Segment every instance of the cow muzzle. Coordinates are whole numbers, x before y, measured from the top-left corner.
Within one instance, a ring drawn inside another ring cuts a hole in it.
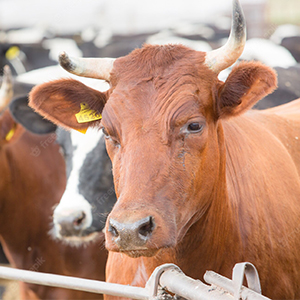
[[[70,212],[69,215],[62,215],[56,216],[55,222],[54,223],[57,229],[58,235],[58,237],[62,237],[62,238],[66,237],[75,236],[81,236],[86,226],[86,213],[83,211],[77,211],[73,212]]]
[[[155,226],[154,220],[152,216],[147,216],[149,217],[144,218],[133,223],[125,224],[127,223],[120,223],[115,220],[111,219],[109,221],[109,225],[108,230],[113,237],[114,243],[116,243],[120,249],[127,251],[140,249],[143,249],[145,245],[150,238]]]
[[[79,197],[74,197],[66,191],[62,198],[61,202],[59,204],[55,209],[53,213],[53,228],[50,233],[53,237],[64,241],[71,245],[77,246],[89,241],[93,240],[96,236],[98,232],[94,229],[92,225],[93,219],[92,210],[90,204],[83,198]],[[63,200],[68,199],[77,200],[72,202],[65,201]]]
[[[120,218],[112,216],[108,219],[106,227],[106,248],[111,251],[123,252],[131,257],[148,256],[154,256],[160,249],[165,248],[172,247],[176,239],[174,234],[175,230],[172,230],[173,226],[165,223],[162,217],[154,213],[153,215],[149,214],[145,217],[125,218]],[[165,230],[161,229],[165,227]]]

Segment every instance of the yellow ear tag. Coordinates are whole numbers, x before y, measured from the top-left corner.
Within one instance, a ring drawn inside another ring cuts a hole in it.
[[[13,46],[9,48],[5,54],[5,55],[8,60],[12,60],[19,56],[20,52],[20,51],[19,47],[15,46]]]
[[[76,118],[78,123],[84,123],[102,119],[102,115],[89,107],[87,103],[80,103],[80,108],[81,106],[80,112],[76,114],[75,115]]]
[[[5,137],[6,142],[7,141],[10,141],[12,138],[16,130],[16,129],[15,125],[7,134]]]
[[[87,128],[85,129],[76,129],[77,131],[83,134],[85,134],[87,132]]]

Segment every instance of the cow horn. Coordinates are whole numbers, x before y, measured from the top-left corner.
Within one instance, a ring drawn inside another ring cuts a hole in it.
[[[70,57],[64,52],[59,55],[59,62],[62,67],[67,71],[76,75],[91,78],[101,79],[105,80],[109,82],[110,80],[110,73],[113,67],[113,64],[115,60],[114,58],[76,58]]]
[[[234,64],[243,52],[246,40],[246,24],[244,15],[239,0],[233,0],[232,21],[230,36],[225,45],[220,48],[207,53],[206,55],[205,64],[212,70],[217,74],[221,71]]]
[[[13,88],[12,75],[10,67],[7,64],[5,67],[4,65],[3,76],[3,81],[0,90],[0,113],[7,107],[13,97]]]

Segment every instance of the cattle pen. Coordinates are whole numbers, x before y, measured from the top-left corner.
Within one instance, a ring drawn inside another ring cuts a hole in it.
[[[237,300],[241,299],[256,300],[271,300],[261,294],[260,281],[255,267],[249,263],[239,263],[234,266],[231,280],[212,271],[207,271],[204,276],[205,284],[199,280],[195,280],[187,276],[174,264],[165,264],[156,268],[146,284],[145,288],[131,286],[79,278],[17,269],[6,267],[0,267],[0,278],[12,280],[16,280],[36,284],[78,290],[95,293],[144,300],[171,300],[180,297],[191,300],[227,300],[232,299]],[[248,288],[243,285],[244,277],[247,279]],[[175,295],[173,297],[170,293]]]

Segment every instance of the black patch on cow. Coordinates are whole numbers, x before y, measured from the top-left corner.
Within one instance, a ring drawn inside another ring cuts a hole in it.
[[[16,122],[20,123],[24,128],[33,133],[42,135],[43,134],[47,134],[55,132],[57,128],[57,126],[51,122],[45,119],[40,115],[32,110],[28,105],[28,99],[27,95],[15,99],[10,103],[9,108],[12,115]]]
[[[78,189],[80,194],[91,204],[93,209],[92,212],[93,220],[92,225],[87,231],[101,231],[105,226],[106,219],[116,201],[116,197],[114,187],[112,171],[112,165],[106,150],[104,137],[101,137],[96,147],[89,153],[88,153],[80,170],[79,175],[79,182]]]
[[[60,145],[63,152],[64,157],[66,165],[66,174],[68,179],[69,177],[73,167],[72,157],[73,157],[74,146],[72,145],[72,141],[70,132],[65,130],[62,128],[58,127],[56,131],[56,142]]]

